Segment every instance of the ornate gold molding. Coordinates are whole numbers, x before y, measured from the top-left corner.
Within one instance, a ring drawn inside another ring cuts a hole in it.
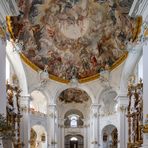
[[[41,69],[28,59],[24,54],[20,53],[20,58],[29,66],[34,70],[38,72],[38,71],[42,70]],[[113,64],[111,68],[110,66],[110,71],[111,71],[117,67],[127,58],[128,54],[128,52],[127,52]],[[83,78],[78,80],[80,84],[81,83],[84,83],[98,79],[100,76],[101,75],[97,74],[86,78]],[[56,76],[50,74],[49,77],[50,79],[63,83],[67,84],[71,81],[63,79]]]
[[[144,125],[143,128],[143,133],[148,133],[148,125]]]

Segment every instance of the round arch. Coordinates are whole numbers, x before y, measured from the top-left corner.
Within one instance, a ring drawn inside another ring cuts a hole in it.
[[[36,125],[38,124],[34,125],[31,127],[30,134],[31,135],[30,138],[30,146],[31,148],[38,147],[39,148],[43,148],[47,147],[47,131],[45,129],[42,125]]]
[[[82,135],[78,134],[75,135],[69,134],[65,136],[65,148],[83,148],[84,146],[84,137]]]
[[[100,110],[100,115],[105,115],[112,114],[116,112],[116,107],[117,101],[115,99],[117,96],[117,92],[112,89],[113,88],[107,88],[109,89],[105,89],[100,93],[99,100],[99,104],[101,105]]]
[[[78,115],[83,119],[84,118],[83,114],[80,110],[74,109],[70,109],[72,110],[67,111],[65,114],[64,118],[72,114],[77,114]]]
[[[133,71],[134,71],[135,67],[140,59],[142,55],[143,46],[140,42],[139,44],[132,46],[131,46],[129,50],[130,50],[127,58],[124,65],[121,76],[120,88],[120,92],[119,93],[124,95],[128,94],[127,93],[128,80]]]
[[[28,94],[28,85],[26,76],[22,61],[21,60],[19,54],[18,55],[17,51],[14,51],[14,47],[12,43],[9,41],[7,41],[6,52],[6,54],[11,63],[18,78],[21,90],[22,90],[22,96],[27,96]]]
[[[76,109],[72,109],[68,111],[67,111],[64,116],[64,121],[65,119],[64,124],[64,126],[67,127],[82,127],[84,124],[84,120],[83,122],[84,116],[83,114],[80,110]]]
[[[99,94],[98,92],[98,98],[97,96],[98,100],[98,103],[99,105],[102,99],[102,96],[106,94],[107,93],[114,93],[114,97],[118,96],[117,95],[117,93],[113,88],[109,87],[111,88],[106,88],[101,90]]]
[[[37,89],[33,90],[30,94],[31,98],[30,105],[30,111],[32,111],[42,113],[47,114],[47,99],[43,92]]]
[[[104,148],[112,147],[117,148],[118,146],[118,130],[116,126],[112,124],[109,124],[105,126],[104,127],[101,132],[101,136],[102,146]]]
[[[54,99],[55,98],[54,102],[56,105],[57,101],[57,100],[62,92],[65,90],[70,88],[79,89],[86,92],[90,98],[92,103],[96,102],[95,101],[95,98],[92,92],[88,87],[84,86],[73,87],[65,86],[66,87],[62,87],[58,89],[57,90],[55,94],[55,95]]]

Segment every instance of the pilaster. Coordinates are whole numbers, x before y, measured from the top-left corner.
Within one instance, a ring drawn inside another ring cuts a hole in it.
[[[127,95],[125,94],[121,94],[123,95],[118,95],[117,98],[118,105],[119,117],[119,122],[120,124],[118,134],[118,141],[119,139],[118,147],[121,148],[125,148],[127,147],[128,133],[128,123],[126,115],[126,111],[128,106],[129,101]]]
[[[60,118],[58,121],[58,123],[59,135],[57,136],[58,140],[58,147],[63,148],[64,148],[65,135],[64,134],[64,119]]]
[[[148,126],[148,69],[147,67],[148,59],[147,54],[148,56],[148,45],[144,45],[143,50],[143,118],[144,126],[146,126],[146,125]],[[147,128],[147,132],[146,130],[143,137],[144,138],[143,141],[143,148],[147,148],[148,146],[148,127]]]
[[[57,129],[55,121],[56,121],[56,105],[55,104],[51,104],[49,105],[48,106],[48,126],[49,124],[48,128],[49,126],[48,130],[49,140],[48,139],[49,143],[48,144],[49,148],[56,148],[57,146],[57,141],[56,134],[57,130],[56,132]]]
[[[21,132],[23,144],[25,148],[30,148],[30,129],[31,131],[30,122],[30,116],[29,111],[30,103],[30,99],[29,95],[24,96],[26,95],[22,96],[20,100],[21,100],[20,105],[21,106],[21,110],[23,117],[21,121]]]
[[[91,107],[91,119],[90,122],[91,122],[90,126],[91,124],[90,129],[90,134],[91,136],[90,138],[91,142],[90,140],[91,144],[91,148],[98,148],[99,144],[99,115],[98,117],[99,113],[98,115],[99,112],[100,104],[92,104]]]
[[[6,114],[6,100],[7,102],[6,95],[6,83],[5,85],[6,81],[6,77],[5,79],[6,75],[5,73],[6,69],[6,45],[5,40],[4,42],[1,38],[0,40],[0,106],[1,104],[0,109],[0,113],[2,114]]]

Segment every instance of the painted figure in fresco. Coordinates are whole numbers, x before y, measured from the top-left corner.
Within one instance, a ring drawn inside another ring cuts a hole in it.
[[[45,65],[49,65],[49,73],[64,79],[70,80],[74,74],[78,79],[88,77],[98,73],[102,70],[106,69],[107,66],[111,67],[120,57],[124,56],[128,41],[132,41],[132,34],[135,26],[135,20],[128,17],[127,14],[128,9],[127,8],[131,1],[123,0],[119,2],[118,1],[96,0],[90,0],[86,1],[82,0],[50,0],[52,1],[44,0],[31,0],[29,4],[19,0],[20,11],[25,14],[19,20],[15,19],[12,21],[15,27],[16,23],[24,25],[17,31],[20,33],[15,33],[16,37],[19,41],[24,43],[22,53],[26,56],[34,63],[38,66],[43,69]]]
[[[81,103],[85,102],[89,100],[89,96],[85,93],[87,92],[77,89],[73,88],[69,88],[69,89],[64,90],[59,97],[59,100],[66,103],[74,103],[72,102],[77,103]]]

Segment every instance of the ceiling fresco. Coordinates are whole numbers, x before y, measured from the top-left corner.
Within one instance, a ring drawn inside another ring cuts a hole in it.
[[[60,94],[59,99],[60,101],[66,103],[82,103],[88,101],[90,98],[86,92],[82,90],[74,88],[70,88],[65,90]]]
[[[13,35],[17,42],[19,42],[23,44],[22,52],[29,60],[43,70],[46,64],[48,68],[49,73],[53,75],[66,80],[70,80],[74,76],[79,79],[80,79],[92,76],[100,72],[101,71],[110,67],[119,59],[126,53],[126,46],[128,42],[132,42],[134,40],[133,33],[136,26],[135,20],[128,17],[128,14],[132,1],[126,0],[122,1],[114,0],[32,0],[28,1],[19,1],[18,5],[20,9],[21,15],[17,17],[12,17]]]

